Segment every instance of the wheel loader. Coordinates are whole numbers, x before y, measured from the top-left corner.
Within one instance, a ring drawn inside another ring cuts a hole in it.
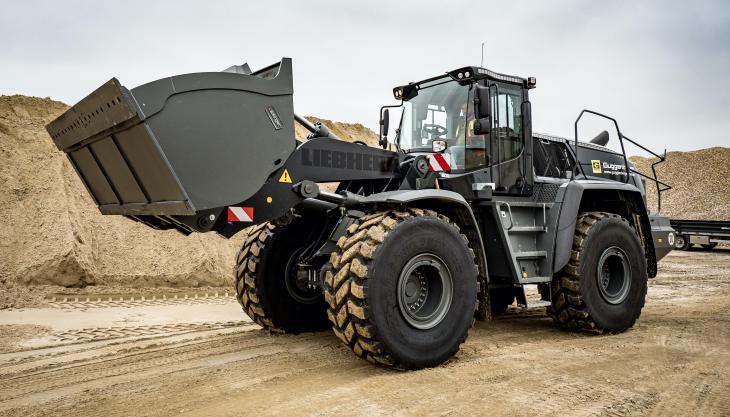
[[[475,320],[488,320],[514,304],[516,308],[544,307],[559,328],[600,334],[622,332],[632,327],[644,306],[648,278],[656,276],[657,262],[673,248],[674,233],[666,217],[648,212],[645,197],[645,179],[652,179],[660,192],[669,187],[655,177],[638,173],[627,159],[624,142],[642,146],[622,134],[615,119],[587,109],[576,119],[574,139],[533,133],[529,95],[537,81],[470,66],[393,88],[396,104],[380,108],[380,146],[343,141],[323,126],[294,114],[292,62],[286,59],[254,72],[245,63],[222,71],[177,75],[128,89],[113,78],[49,124],[46,130],[70,161],[103,215],[121,215],[156,229],[189,233],[214,232],[228,239],[243,230],[247,235],[235,261],[234,289],[245,314],[271,333],[302,333],[330,329],[358,357],[396,369],[416,369],[443,364],[459,350]],[[585,114],[608,118],[615,126],[621,153],[605,147],[609,136],[605,131],[590,141],[579,141],[578,123]],[[310,133],[305,142],[295,139],[294,123],[301,123]],[[390,134],[391,113],[398,124]],[[325,188],[322,183],[338,183],[335,190]]]

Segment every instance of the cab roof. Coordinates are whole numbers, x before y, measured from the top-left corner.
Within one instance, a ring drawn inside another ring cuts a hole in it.
[[[454,81],[464,84],[470,83],[484,79],[505,82],[518,85],[528,89],[535,88],[536,84],[536,77],[531,77],[525,78],[498,73],[485,68],[473,66],[468,66],[453,70],[441,75],[395,87],[393,90],[394,97],[399,100],[409,97],[411,92],[415,89],[427,87],[435,81],[447,81],[442,79],[450,78]]]

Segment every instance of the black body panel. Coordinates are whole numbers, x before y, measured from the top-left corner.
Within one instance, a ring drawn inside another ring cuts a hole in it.
[[[403,155],[385,150],[329,138],[316,138],[301,144],[279,169],[273,173],[253,196],[234,205],[254,208],[254,223],[260,223],[283,216],[306,199],[294,191],[296,184],[304,180],[324,183],[346,181],[377,181],[385,179],[395,179],[395,184],[402,175],[399,171],[399,165]],[[228,238],[252,223],[229,223],[220,217],[213,229]]]

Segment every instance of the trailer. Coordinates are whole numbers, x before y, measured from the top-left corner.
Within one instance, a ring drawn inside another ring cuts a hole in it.
[[[670,219],[671,227],[676,231],[676,236],[674,244],[676,249],[683,250],[688,250],[694,245],[698,245],[706,250],[710,250],[716,247],[720,243],[725,242],[730,243],[730,221],[693,220],[675,219]]]

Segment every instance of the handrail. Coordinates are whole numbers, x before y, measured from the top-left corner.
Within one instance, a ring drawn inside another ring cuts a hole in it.
[[[633,169],[630,170],[644,177],[655,182],[657,190],[657,211],[661,213],[661,193],[668,190],[673,189],[670,185],[658,180],[658,176],[656,170],[656,166],[666,161],[666,148],[661,156],[656,153],[639,144],[635,141],[627,137],[623,136],[621,138],[627,140],[636,146],[651,154],[657,158],[657,161],[651,164],[653,178],[643,174]],[[664,186],[663,190],[660,186]]]
[[[628,183],[630,175],[629,174],[629,166],[622,138],[624,138],[620,131],[617,121],[612,117],[587,109],[583,109],[580,113],[574,124],[574,132],[576,160],[584,176],[586,176],[578,157],[579,146],[578,135],[578,123],[585,113],[593,114],[607,119],[612,121],[617,131],[625,164],[624,166],[626,170],[626,177],[623,183]],[[575,180],[575,170],[573,173],[571,180]]]
[[[579,158],[578,123],[586,112],[612,121],[616,129],[621,147],[622,155],[624,159],[626,173],[626,177],[623,183],[628,183],[630,178],[630,173],[635,173],[644,178],[654,181],[657,189],[657,211],[661,213],[661,193],[673,188],[671,186],[659,180],[656,170],[657,165],[666,161],[666,148],[662,156],[658,154],[622,134],[616,119],[601,113],[587,109],[583,109],[577,118],[574,123],[575,156],[577,164],[583,176],[587,178]],[[651,177],[631,168],[630,167],[624,144],[624,139],[636,146],[649,153],[658,159],[651,166],[653,177]],[[571,181],[575,180],[576,170],[572,169]]]

